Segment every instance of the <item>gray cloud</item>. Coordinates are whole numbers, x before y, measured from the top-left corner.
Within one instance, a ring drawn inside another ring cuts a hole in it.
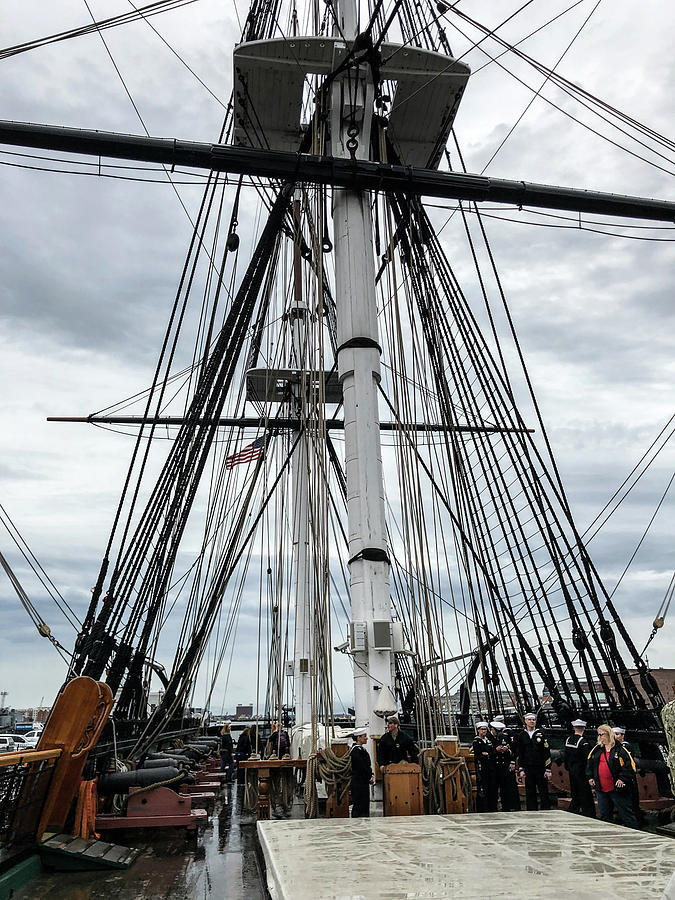
[[[130,439],[77,426],[47,426],[47,414],[86,414],[148,385],[192,229],[173,192],[166,186],[33,172],[1,166],[0,316],[2,323],[0,374],[5,427],[0,434],[0,494],[36,553],[79,611],[86,607],[131,449]],[[673,351],[672,246],[487,220],[487,225],[506,291],[571,502],[582,526],[593,518],[672,411]],[[669,41],[674,17],[669,10],[644,10],[636,23],[632,4],[617,1],[598,13],[561,68],[565,74],[666,134],[673,132],[672,83],[675,73]],[[2,117],[130,132],[140,132],[139,123],[96,34],[3,61]],[[672,198],[672,179],[600,141],[541,102],[535,104],[487,171],[497,176]],[[151,134],[213,141],[224,111],[141,22],[105,35]],[[456,123],[469,171],[479,171],[529,99],[529,94],[493,66],[474,77]],[[235,12],[206,1],[152,21],[225,102],[231,84],[229,53]],[[34,646],[34,631],[4,580],[0,581],[2,679],[15,705],[33,703],[57,689],[63,670],[50,647]],[[664,511],[615,600],[642,644],[672,568],[672,514]],[[643,531],[672,467],[672,448],[655,467],[655,474],[590,546],[610,589]],[[250,587],[242,614],[226,702],[253,699],[252,669],[257,653],[257,597]],[[82,23],[81,4],[42,8],[39,21],[24,10],[6,10],[6,44]],[[526,46],[547,62],[553,62],[582,19],[567,19]],[[453,221],[445,245],[477,311],[481,298]],[[467,3],[467,8],[495,24],[507,16],[502,3]],[[649,658],[667,664],[675,643],[664,631]],[[240,217],[242,235],[256,217],[253,191],[248,190]],[[199,187],[179,188],[193,217],[202,191]],[[509,34],[518,40],[531,26],[516,18]],[[347,671],[339,680],[341,695],[351,696]],[[448,29],[451,43],[460,53],[465,45]],[[3,155],[0,162],[42,163]],[[469,55],[474,69],[482,62],[479,51]],[[249,242],[242,241],[242,265]]]

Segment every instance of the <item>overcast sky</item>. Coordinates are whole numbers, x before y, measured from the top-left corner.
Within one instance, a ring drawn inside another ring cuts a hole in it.
[[[56,164],[17,155],[21,148],[5,148],[0,158],[0,322],[0,405],[0,500],[61,592],[82,613],[96,576],[131,449],[130,438],[87,426],[46,423],[48,415],[87,415],[137,391],[149,382],[191,231],[189,219],[168,184],[97,177],[38,170]],[[590,523],[675,411],[674,231],[663,224],[647,230],[612,224],[604,236],[588,215],[576,222],[489,210],[517,221],[487,220],[505,290],[580,529]],[[245,14],[245,2],[200,1],[150,20],[166,43],[143,21],[104,32],[106,42],[146,128],[151,135],[215,141],[231,89],[231,51]],[[675,11],[666,4],[609,1],[582,3],[521,47],[547,66],[553,66],[590,13],[594,13],[556,71],[664,136],[675,136],[673,32]],[[625,136],[608,128],[549,83],[541,92],[570,116],[538,98],[486,170],[489,175],[675,200],[673,153],[663,149],[665,160],[631,142],[633,156],[592,133],[591,126],[626,146]],[[3,58],[0,118],[133,133],[144,130],[100,37],[94,34]],[[533,93],[495,63],[481,69],[487,58],[449,25],[446,32],[456,55],[464,53],[474,72],[455,124],[468,172],[481,172],[530,101]],[[38,635],[3,574],[0,580],[0,688],[16,708],[53,700],[64,673],[57,654]],[[614,600],[642,648],[675,567],[673,501],[668,495]],[[601,574],[611,590],[644,531],[674,470],[673,441],[590,548]],[[7,47],[89,23],[88,7],[79,2],[27,0],[4,8],[3,44]],[[40,613],[65,645],[72,646],[73,634],[24,567],[6,535],[0,532],[0,547],[21,576]],[[514,43],[572,4],[538,0],[498,32]],[[254,699],[245,658],[232,666],[227,696],[216,695],[226,708]],[[494,28],[523,4],[464,0],[459,7]],[[675,659],[675,631],[669,621],[648,652],[651,664],[669,666]],[[543,77],[506,55],[500,63],[538,90]],[[89,2],[97,19],[130,10],[129,3]],[[198,186],[178,187],[187,210],[194,215],[202,192]],[[175,55],[180,56],[210,89],[201,85]],[[434,212],[439,228],[448,215]],[[469,270],[459,258],[458,274]]]

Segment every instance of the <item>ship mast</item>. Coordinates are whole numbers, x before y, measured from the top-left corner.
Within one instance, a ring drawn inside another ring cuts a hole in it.
[[[310,598],[308,470],[309,458],[307,442],[309,437],[303,427],[306,420],[305,411],[305,384],[301,377],[293,387],[295,410],[300,416],[300,433],[292,458],[293,536],[294,606],[295,610],[294,633],[293,688],[296,727],[313,723],[311,679],[313,667],[311,649],[311,607]],[[294,298],[290,310],[294,362],[300,372],[304,372],[307,361],[307,318],[308,308],[302,294],[301,260],[299,242],[296,238],[294,249]],[[296,191],[294,202],[294,217],[296,228],[300,230],[300,191]]]
[[[393,694],[394,667],[391,640],[390,566],[385,527],[382,461],[378,406],[378,386],[380,379],[380,347],[378,336],[370,194],[361,191],[339,190],[334,192],[333,209],[335,260],[335,291],[338,337],[338,372],[343,391],[351,608],[351,648],[353,656],[356,725],[381,731],[381,717],[397,710]],[[331,153],[336,158],[369,159],[374,87],[369,66],[347,71],[333,83],[331,109]],[[348,43],[356,39],[358,31],[356,0],[340,0],[337,7],[341,34]]]

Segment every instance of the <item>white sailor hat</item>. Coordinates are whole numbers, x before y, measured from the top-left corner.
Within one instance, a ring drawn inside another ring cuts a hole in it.
[[[574,720],[570,724],[574,727],[586,727],[587,723],[586,721],[579,719]]]
[[[505,716],[502,714],[498,714],[500,715],[495,715],[494,719],[495,721],[504,722],[505,720]]]
[[[490,727],[494,728],[498,730],[504,729],[506,727],[504,722],[503,722],[496,719],[490,723]]]
[[[528,712],[524,714],[524,719],[528,719],[531,718],[536,720],[536,714],[532,712]]]
[[[620,726],[613,726],[612,731],[616,734],[625,734],[626,732],[625,728],[624,728]]]
[[[476,729],[483,727],[489,728],[489,723],[486,721],[480,721],[476,723]]]
[[[352,733],[352,737],[356,738],[357,737],[368,733],[368,729],[365,727],[361,728],[359,728],[354,730]]]

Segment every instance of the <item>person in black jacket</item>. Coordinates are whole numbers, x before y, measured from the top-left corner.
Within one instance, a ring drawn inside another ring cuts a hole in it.
[[[490,724],[490,731],[488,736],[491,738],[495,751],[494,761],[497,787],[501,801],[501,808],[503,812],[520,810],[520,800],[516,780],[515,771],[516,767],[511,738],[506,733],[505,723],[496,717]]]
[[[281,721],[276,721],[272,723],[271,734],[266,747],[265,757],[275,756],[281,759],[285,756],[290,754],[290,741],[288,733],[283,727]]]
[[[636,776],[636,767],[631,755],[627,750],[615,741],[614,733],[609,725],[603,724],[597,728],[598,742],[589,753],[586,770],[589,785],[595,789],[600,817],[603,821],[612,822],[614,808],[618,813],[624,826],[638,829],[639,825],[632,808],[631,788]]]
[[[586,722],[578,719],[571,722],[575,733],[567,738],[564,749],[564,763],[569,773],[571,801],[569,811],[573,813],[580,813],[588,817],[595,818],[595,806],[591,789],[586,776],[586,765],[589,753],[592,745],[590,740],[584,736]]]
[[[517,733],[515,740],[515,749],[520,773],[525,777],[526,810],[535,810],[539,809],[537,795],[542,810],[548,810],[550,806],[548,790],[548,781],[551,777],[551,761],[549,745],[542,729],[536,727],[536,714],[528,713],[524,716],[525,729]]]
[[[387,720],[387,731],[380,739],[377,750],[377,761],[381,772],[384,772],[385,767],[391,763],[398,763],[402,761],[417,762],[419,751],[413,739],[399,728],[399,720],[397,716],[390,716]]]
[[[640,806],[638,782],[637,777],[631,786],[631,794],[633,811],[638,822],[641,828],[645,825],[645,815]],[[621,726],[614,726],[612,730],[614,734],[616,743],[622,746],[633,758],[634,752],[630,745],[625,739],[625,729]]]
[[[255,724],[242,731],[238,739],[236,751],[237,761],[247,760],[254,752],[257,752],[257,727]],[[239,784],[243,784],[245,780],[245,770],[239,767],[237,778]]]
[[[368,739],[367,728],[361,728],[354,731],[351,735],[355,742],[350,751],[351,763],[351,773],[350,790],[352,805],[351,817],[370,817],[370,785],[375,782],[370,756],[364,745],[366,744]]]
[[[478,812],[497,812],[498,787],[495,757],[495,746],[488,734],[489,724],[484,721],[479,721],[476,725],[477,735],[473,741],[471,749],[474,757],[477,793],[476,804]]]
[[[227,773],[226,783],[232,783],[234,771],[234,754],[233,739],[231,735],[231,722],[225,722],[220,733],[220,752],[222,769]]]

